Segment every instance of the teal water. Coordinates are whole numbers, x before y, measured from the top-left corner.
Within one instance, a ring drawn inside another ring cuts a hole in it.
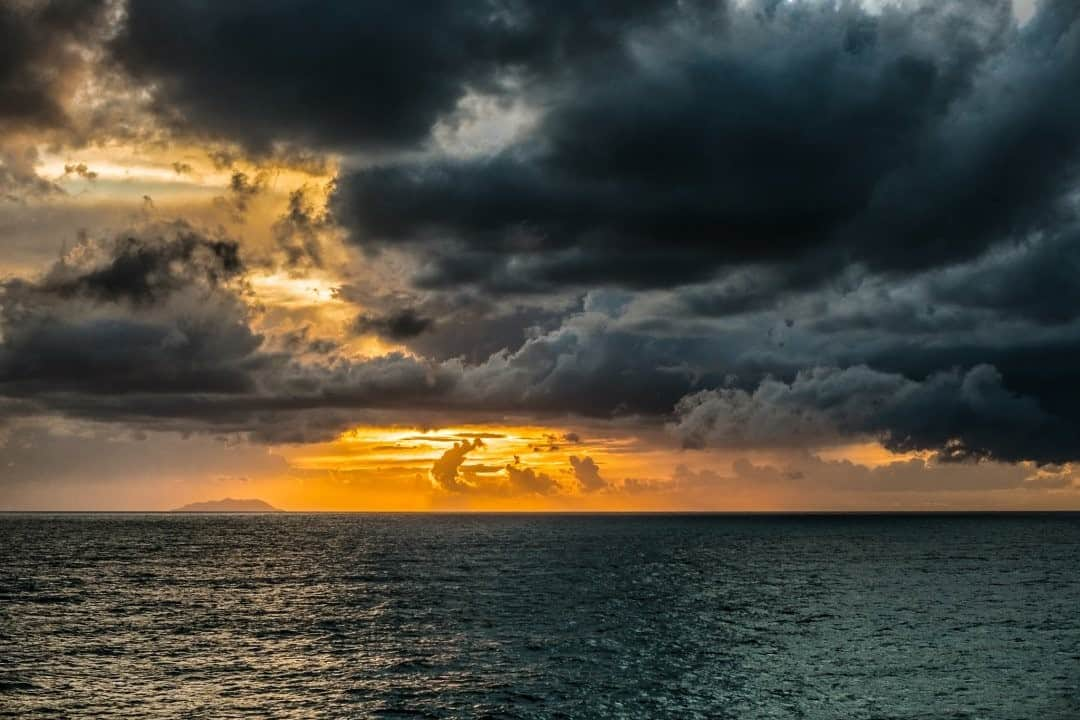
[[[1080,515],[739,516],[111,515],[7,515],[0,515],[0,714],[15,717],[827,718],[972,718],[1075,719],[1080,712]]]

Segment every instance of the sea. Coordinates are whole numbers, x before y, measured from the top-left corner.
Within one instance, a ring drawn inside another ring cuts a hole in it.
[[[289,514],[0,514],[0,716],[24,718],[718,718],[1077,720],[1080,716],[1080,514],[567,515]]]

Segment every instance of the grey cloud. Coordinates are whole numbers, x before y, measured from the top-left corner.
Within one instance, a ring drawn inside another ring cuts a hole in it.
[[[877,438],[893,451],[934,450],[943,461],[985,457],[1006,461],[1033,459],[1042,462],[1060,462],[1072,455],[1071,444],[1078,436],[1078,427],[1071,418],[1054,417],[1043,410],[1034,398],[1016,395],[1003,386],[1001,375],[992,367],[983,364],[966,371],[939,372],[920,381],[863,367],[821,368],[801,372],[789,383],[767,378],[753,392],[731,387],[699,392],[683,398],[676,407],[676,418],[670,429],[688,448],[713,444],[729,446],[781,446],[826,444],[831,439],[860,436]]]
[[[623,29],[637,18],[653,16],[670,4],[656,0],[637,0],[633,2],[561,3],[557,7],[486,0],[463,2],[438,1],[408,8],[389,2],[350,3],[289,1],[245,7],[184,0],[164,4],[148,0],[129,0],[126,26],[112,45],[113,56],[133,76],[156,88],[161,116],[186,130],[230,138],[258,151],[279,143],[322,147],[378,149],[408,147],[424,141],[438,118],[453,111],[467,90],[501,93],[506,73],[527,77],[552,75],[579,55],[600,53],[619,46]]]
[[[818,283],[854,261],[884,272],[907,272],[971,257],[1024,231],[1054,225],[1064,213],[1080,145],[1079,105],[1063,99],[1078,70],[1074,9],[1068,2],[1046,2],[1037,19],[1018,30],[1006,0],[982,0],[976,3],[926,3],[916,10],[891,5],[875,16],[855,4],[759,3],[728,13],[724,23],[696,23],[673,17],[625,39],[633,51],[602,63],[569,65],[532,136],[492,158],[389,161],[354,173],[340,182],[336,210],[364,247],[409,247],[427,258],[417,282],[429,287],[475,284],[502,294],[601,284],[656,288],[701,281],[734,264],[779,265],[778,285]],[[721,302],[737,309],[766,302],[774,289],[749,287]]]
[[[84,163],[76,163],[74,164],[64,164],[64,175],[74,175],[89,181],[97,180],[98,173],[92,170]]]
[[[66,104],[79,77],[88,68],[84,49],[100,38],[105,29],[109,4],[108,0],[88,0],[77,2],[66,0],[30,0],[26,2],[6,2],[0,5],[0,131],[13,132],[25,130],[62,130],[67,128],[69,121]]]
[[[606,488],[608,484],[600,475],[599,467],[591,457],[587,456],[571,456],[569,460],[572,470],[574,476],[583,491],[588,492],[594,492]]]
[[[160,117],[186,132],[230,140],[251,153],[338,149],[347,157],[330,215],[296,193],[272,233],[291,271],[325,265],[324,244],[342,221],[362,248],[402,262],[413,283],[375,276],[380,292],[341,291],[363,313],[356,329],[400,341],[409,352],[359,361],[323,338],[260,337],[244,299],[245,268],[234,241],[203,232],[144,234],[100,246],[83,264],[59,264],[39,279],[4,282],[0,392],[48,410],[77,416],[244,432],[271,442],[322,438],[369,412],[583,415],[657,423],[674,413],[679,437],[688,443],[811,444],[849,436],[879,437],[895,449],[928,448],[945,456],[1060,461],[1075,455],[1080,357],[1076,198],[1080,109],[1071,92],[1080,71],[1080,12],[1072,1],[1047,0],[1026,26],[1014,26],[1005,0],[890,5],[876,14],[855,3],[572,3],[544,9],[531,3],[437,3],[418,12],[382,4],[274,3],[256,8],[132,0],[127,26],[110,50],[137,79],[156,84]],[[504,147],[473,156],[440,156],[428,131],[470,92],[536,108],[536,123]],[[258,193],[258,179],[235,175],[228,205],[239,212]],[[0,182],[34,183],[22,154],[0,166]],[[96,22],[92,3],[56,20],[65,29]],[[29,21],[4,9],[5,28]],[[31,33],[53,21],[40,14]]]
[[[530,339],[556,329],[567,314],[566,306],[550,307],[522,304],[503,304],[452,298],[447,301],[441,298],[427,301],[420,306],[420,312],[433,319],[426,331],[407,341],[408,346],[426,357],[441,360],[459,357],[472,364],[480,364],[499,351],[516,352]]]
[[[51,268],[38,283],[14,280],[5,284],[5,295],[16,300],[29,294],[37,294],[41,299],[53,296],[61,300],[81,299],[104,302],[127,302],[135,304],[151,304],[192,285],[201,285],[209,290],[239,276],[242,270],[238,244],[230,239],[208,237],[185,223],[177,222],[138,230],[134,233],[120,235],[105,244],[84,241]]]
[[[256,353],[262,339],[247,326],[243,305],[221,286],[236,276],[240,268],[236,246],[228,241],[207,239],[184,225],[153,228],[144,235],[126,234],[103,244],[84,242],[37,281],[9,280],[2,285],[3,308],[0,312],[0,388],[10,396],[34,396],[44,393],[79,392],[86,394],[156,392],[237,392],[252,388],[251,374],[266,361]]]
[[[56,183],[40,177],[34,169],[39,155],[34,147],[22,145],[6,145],[0,142],[0,201],[22,204],[29,200],[65,194],[64,190]]]
[[[463,483],[459,477],[459,471],[468,453],[483,447],[484,443],[479,437],[471,441],[465,440],[456,443],[442,454],[435,462],[431,469],[431,477],[442,489],[452,492],[459,492],[470,489],[470,485]]]
[[[505,469],[510,486],[516,492],[534,493],[544,495],[555,493],[561,489],[558,483],[549,475],[531,468],[512,465],[507,465]]]
[[[557,328],[528,338],[516,351],[500,351],[481,361],[433,360],[398,353],[360,361],[341,358],[333,348],[311,349],[307,337],[293,337],[287,354],[273,351],[251,328],[240,296],[242,264],[225,242],[178,230],[169,235],[107,243],[82,266],[59,264],[37,281],[11,281],[6,287],[0,383],[6,396],[32,400],[41,409],[83,417],[216,432],[247,432],[270,443],[328,438],[370,412],[572,414],[599,417],[637,416],[646,423],[676,412],[676,435],[687,444],[812,445],[850,436],[876,436],[895,449],[932,449],[954,459],[971,456],[1063,462],[1074,454],[1077,422],[1069,386],[1077,365],[1069,361],[1080,335],[1066,336],[1054,326],[1013,338],[992,326],[938,337],[934,328],[907,324],[813,326],[800,316],[782,320],[789,309],[737,319],[707,319],[713,330],[696,334],[697,320],[643,316],[639,303],[587,303],[606,312],[581,312],[565,318]],[[874,365],[798,371],[820,360],[865,362],[870,356]],[[870,318],[878,317],[876,290],[865,296]],[[997,368],[979,364],[981,358],[991,358]],[[827,315],[839,312],[822,299]]]
[[[346,283],[338,290],[338,297],[358,305],[363,309],[359,316],[358,329],[362,332],[375,332],[403,343],[412,351],[438,361],[460,358],[471,364],[479,364],[501,350],[516,352],[529,339],[556,328],[569,312],[581,306],[577,299],[558,296],[540,299],[536,302],[495,302],[483,294],[467,291],[434,292],[370,289],[354,283]],[[413,328],[422,325],[421,332],[410,335],[387,332],[397,316],[404,316]]]
[[[326,213],[315,208],[308,197],[309,189],[302,187],[290,192],[287,212],[275,222],[273,229],[273,237],[285,256],[285,264],[292,269],[305,266],[324,267],[324,236],[333,228],[333,223]]]
[[[555,9],[524,2],[434,3],[418,15],[378,3],[347,9],[331,3],[282,2],[257,9],[134,0],[111,53],[129,73],[157,89],[160,114],[180,126],[267,152],[279,147],[380,151],[341,179],[334,211],[365,248],[400,247],[420,258],[417,285],[430,288],[480,287],[489,292],[515,294],[594,285],[668,287],[707,280],[725,269],[750,264],[769,276],[693,300],[699,310],[725,314],[769,305],[785,287],[810,287],[855,262],[884,273],[907,272],[967,258],[1033,230],[1052,228],[1073,213],[1066,203],[1080,146],[1080,108],[1068,92],[1078,72],[1075,5],[1065,0],[1048,0],[1024,27],[1015,25],[1008,0],[891,5],[872,13],[859,4],[695,2],[566,3]],[[468,92],[534,105],[541,115],[534,129],[492,156],[453,159],[431,155],[431,127],[454,113]],[[298,257],[316,258],[303,241],[288,244]],[[287,57],[276,50],[284,37],[291,47]]]
[[[434,321],[430,318],[422,316],[413,308],[403,308],[387,315],[379,316],[364,314],[358,317],[354,325],[354,331],[363,334],[374,334],[389,340],[400,341],[414,338],[426,332],[434,325]]]
[[[1077,319],[1080,297],[1080,227],[1073,225],[1055,233],[1033,237],[1022,243],[989,254],[971,265],[944,269],[929,280],[930,301],[958,306],[971,310],[991,311],[1000,316],[1029,319],[1040,324],[1060,324]]]
[[[245,172],[235,171],[231,175],[226,195],[215,197],[215,204],[228,212],[233,223],[238,224],[244,224],[251,203],[254,198],[265,191],[268,178],[266,172],[259,172],[252,178]]]

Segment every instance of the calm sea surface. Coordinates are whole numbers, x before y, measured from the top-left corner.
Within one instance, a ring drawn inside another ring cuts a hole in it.
[[[175,717],[958,718],[1080,719],[1080,515],[870,516],[436,516],[414,515],[0,515],[0,715],[19,717]]]

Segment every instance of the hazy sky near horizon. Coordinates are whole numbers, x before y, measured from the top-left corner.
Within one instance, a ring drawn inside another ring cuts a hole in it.
[[[1073,1],[646,0],[551,3],[501,0],[409,4],[332,2],[206,3],[195,0],[18,0],[0,5],[0,509],[161,509],[224,496],[258,497],[286,509],[825,509],[1080,508],[1080,182],[1080,4]]]

